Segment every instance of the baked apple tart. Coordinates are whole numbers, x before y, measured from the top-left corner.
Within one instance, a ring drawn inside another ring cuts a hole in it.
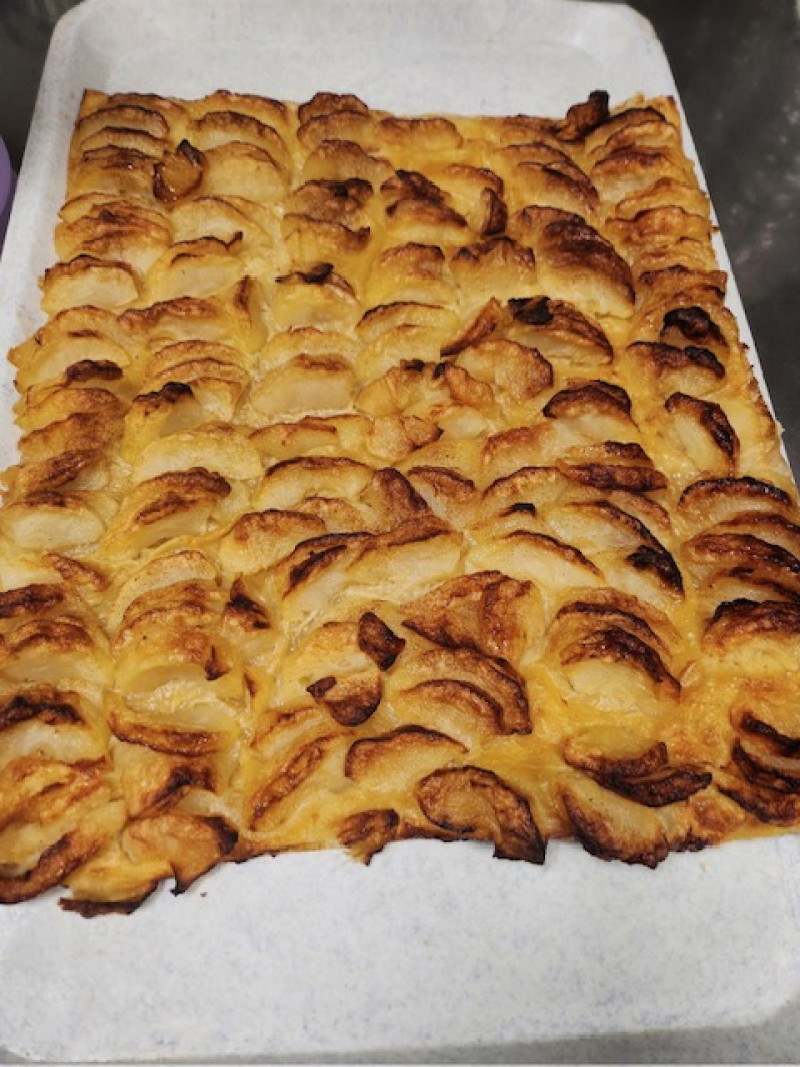
[[[755,381],[714,251],[709,203],[684,149],[677,105],[668,97],[617,103],[598,90],[559,117],[400,116],[371,108],[356,96],[321,92],[301,105],[221,90],[194,100],[87,90],[73,131],[53,264],[42,277],[42,328],[11,352],[18,392],[19,462],[4,474],[0,543],[0,901],[14,903],[66,886],[65,908],[87,915],[135,909],[165,880],[179,893],[217,864],[298,849],[343,848],[364,863],[390,843],[412,838],[475,839],[499,857],[542,864],[550,840],[572,838],[597,857],[655,866],[671,853],[800,825],[800,512],[774,419]]]

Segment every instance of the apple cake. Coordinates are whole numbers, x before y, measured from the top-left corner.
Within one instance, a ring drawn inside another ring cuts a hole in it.
[[[41,280],[43,325],[10,353],[18,391],[19,462],[4,474],[0,529],[0,900],[11,904],[63,885],[63,906],[85,915],[134,909],[165,880],[179,893],[218,863],[302,849],[341,848],[365,863],[389,843],[411,838],[474,839],[498,857],[542,864],[549,840],[571,838],[597,857],[655,866],[671,853],[800,825],[800,527],[796,491],[726,297],[726,276],[715,257],[710,206],[683,146],[679,111],[670,97],[610,103],[600,90],[559,117],[400,116],[371,108],[355,95],[320,92],[302,105],[221,90],[196,100],[86,90],[73,131],[52,264]]]

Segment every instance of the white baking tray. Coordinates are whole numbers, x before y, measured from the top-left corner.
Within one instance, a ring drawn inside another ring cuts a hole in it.
[[[490,849],[470,843],[415,842],[392,846],[366,869],[336,852],[287,856],[218,869],[177,900],[165,889],[132,916],[87,920],[59,911],[52,896],[0,912],[0,1043],[7,1053],[40,1061],[145,1061],[356,1057],[374,1060],[447,1057],[454,1050],[509,1049],[557,1038],[754,1024],[770,1017],[800,993],[800,867],[797,838],[783,837],[671,857],[656,871],[602,863],[570,844],[552,844],[544,868],[490,859]],[[58,23],[46,64],[0,271],[0,351],[19,341],[41,323],[35,279],[53,259],[51,236],[64,188],[66,150],[81,92],[87,86],[193,96],[221,87],[301,100],[322,89],[355,91],[374,106],[405,111],[558,113],[596,88],[606,88],[617,102],[636,92],[677,94],[664,54],[648,23],[622,5],[544,0],[170,0],[87,0]],[[13,455],[10,373],[5,374],[1,439],[5,462]],[[733,303],[747,344],[753,344],[734,288]]]

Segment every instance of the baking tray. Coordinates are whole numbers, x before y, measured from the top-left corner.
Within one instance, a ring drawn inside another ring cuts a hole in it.
[[[7,1055],[47,1062],[361,1058],[371,1060],[445,1057],[451,1049],[499,1052],[557,1038],[752,1025],[769,1018],[800,993],[800,849],[788,835],[671,857],[655,871],[600,862],[572,844],[552,843],[545,868],[491,860],[490,848],[472,843],[410,842],[388,848],[366,868],[335,852],[289,855],[218,868],[177,900],[164,888],[133,916],[85,920],[59,910],[52,895],[0,913],[0,956],[5,980],[0,1005],[0,1042]],[[52,233],[64,192],[66,150],[83,87],[195,96],[219,87],[303,100],[319,89],[358,92],[371,106],[395,110],[557,114],[595,88],[606,88],[616,103],[637,92],[678,95],[663,51],[648,23],[625,6],[567,0],[291,0],[86,0],[58,23],[46,62],[0,270],[0,351],[18,342],[43,322],[35,280],[53,260]],[[5,367],[1,386],[0,463],[14,459],[11,373]],[[735,285],[729,301],[759,367]],[[716,241],[720,262],[731,269],[721,241]]]

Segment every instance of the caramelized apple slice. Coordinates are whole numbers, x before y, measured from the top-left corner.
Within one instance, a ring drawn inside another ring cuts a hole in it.
[[[154,169],[153,192],[156,199],[166,204],[173,204],[197,191],[202,182],[205,165],[205,160],[202,152],[192,146],[187,140],[182,140],[175,152],[167,153]]]
[[[417,786],[416,795],[424,814],[435,825],[459,837],[494,842],[496,857],[542,864],[545,857],[545,842],[534,820],[528,800],[492,772],[473,766],[438,770],[424,778]]]
[[[604,860],[616,859],[628,863],[640,863],[654,868],[669,854],[669,844],[663,827],[657,816],[634,802],[610,792],[588,778],[570,780],[560,790],[561,799],[575,834],[586,851]]]

